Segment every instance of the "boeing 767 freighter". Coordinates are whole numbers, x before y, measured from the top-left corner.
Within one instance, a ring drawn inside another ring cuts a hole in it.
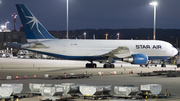
[[[177,54],[177,49],[176,49],[169,43],[164,41],[152,40],[94,40],[88,39],[84,40],[68,39],[56,39],[52,36],[50,34],[37,19],[24,4],[17,4],[16,6],[25,32],[28,43],[24,44],[5,43],[11,46],[14,46],[19,47],[23,49],[47,55],[64,59],[73,60],[86,60],[90,62],[86,64],[86,67],[96,67],[96,64],[92,62],[95,61],[104,62],[104,68],[113,68],[115,67],[113,63],[114,60],[118,60],[126,62],[133,64],[141,64],[139,65],[145,64],[150,60],[162,60],[167,59]]]

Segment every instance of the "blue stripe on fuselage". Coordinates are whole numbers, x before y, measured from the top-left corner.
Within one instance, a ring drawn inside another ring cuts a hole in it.
[[[35,51],[36,50],[24,49],[27,50],[32,51],[38,53],[47,55],[59,58],[71,60],[86,60],[90,61],[101,60],[108,60],[108,57],[96,56],[69,56],[57,54],[45,52]],[[148,56],[148,60],[161,60],[170,58],[172,56]],[[113,60],[122,60],[122,58],[113,58]]]

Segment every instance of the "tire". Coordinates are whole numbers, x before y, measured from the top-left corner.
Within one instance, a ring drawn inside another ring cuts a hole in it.
[[[106,68],[106,65],[104,63],[103,68]]]
[[[110,68],[115,68],[115,65],[114,64],[110,64]]]
[[[177,64],[177,68],[179,68],[180,66],[180,64]]]
[[[166,65],[165,64],[161,64],[161,67],[166,67]]]
[[[93,66],[93,68],[97,68],[97,64],[94,63]]]
[[[90,64],[88,62],[86,65],[86,68],[90,68]]]
[[[110,68],[110,64],[106,63],[106,65],[105,63],[103,67],[106,68]]]
[[[86,66],[86,68],[97,68],[97,65],[95,63],[91,64],[92,63],[87,63]]]

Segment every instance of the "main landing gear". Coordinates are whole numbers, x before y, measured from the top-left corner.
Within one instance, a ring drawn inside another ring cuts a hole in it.
[[[87,63],[86,66],[86,68],[97,68],[97,64],[93,63]],[[106,63],[103,65],[103,68],[115,68],[115,65],[114,64]]]
[[[160,65],[162,66],[160,67],[166,67],[166,64],[164,63]]]
[[[110,63],[105,63],[103,66],[103,68],[115,68],[115,65]]]
[[[165,61],[163,59],[163,64],[162,62],[161,67],[166,67]]]
[[[97,64],[96,64],[92,62],[91,63],[87,63],[86,66],[86,68],[97,68]]]
[[[115,68],[115,66],[116,65],[112,64],[113,58],[111,55],[109,58],[108,56],[108,62],[103,65],[103,68]],[[94,62],[93,64],[93,61],[89,61],[92,63],[87,63],[86,66],[86,68],[97,68],[97,66]]]
[[[103,66],[103,68],[115,68],[115,65],[111,63],[105,63]],[[90,62],[92,63],[87,63],[86,66],[86,68],[97,68],[97,64]]]

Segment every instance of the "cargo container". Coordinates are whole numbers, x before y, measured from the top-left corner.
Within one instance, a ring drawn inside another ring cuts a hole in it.
[[[81,85],[83,86],[79,86],[81,87],[79,88],[82,95],[82,99],[93,99],[93,100],[101,98],[102,99],[106,99],[104,98],[110,97],[109,91],[110,93],[111,89],[111,85]]]
[[[53,85],[51,84],[45,84],[33,83],[29,83],[29,88],[33,94],[41,94],[40,89],[45,86],[45,87],[49,87]]]

